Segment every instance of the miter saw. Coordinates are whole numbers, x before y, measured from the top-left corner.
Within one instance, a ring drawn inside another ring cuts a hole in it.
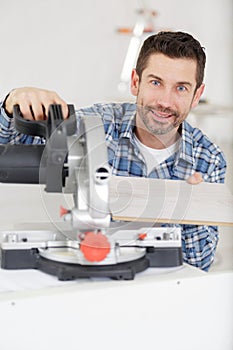
[[[50,106],[47,120],[39,121],[30,121],[23,118],[18,105],[14,106],[14,119],[16,129],[21,133],[44,138],[46,142],[40,145],[0,145],[0,182],[15,183],[44,184],[46,192],[61,192],[73,194],[74,207],[70,209],[61,208],[61,214],[65,221],[69,223],[69,230],[63,232],[38,230],[26,231],[2,231],[1,256],[1,267],[5,269],[37,269],[56,276],[61,280],[69,280],[84,277],[109,277],[115,279],[133,279],[136,273],[144,270],[149,267],[173,267],[182,266],[181,232],[179,227],[149,227],[137,224],[133,229],[126,229],[127,224],[111,221],[111,213],[109,209],[109,180],[111,176],[111,171],[109,166],[103,125],[100,116],[91,116],[81,117],[77,126],[77,122],[73,105],[68,105],[69,111],[69,117],[64,121],[61,106],[55,104]]]

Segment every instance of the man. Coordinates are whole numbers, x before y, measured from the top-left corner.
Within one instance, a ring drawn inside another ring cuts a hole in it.
[[[215,145],[198,129],[191,127],[185,120],[191,109],[197,106],[204,89],[203,79],[206,58],[204,51],[199,42],[190,35],[182,32],[161,32],[146,39],[140,52],[136,67],[132,72],[131,83],[131,92],[136,98],[136,104],[126,103],[96,104],[89,108],[80,109],[76,112],[78,118],[82,115],[101,115],[104,124],[109,161],[113,175],[124,176],[135,176],[155,178],[182,179],[192,183],[198,183],[203,180],[210,182],[224,182],[226,166],[224,157],[219,148]],[[12,113],[14,104],[19,104],[25,118],[38,120],[45,119],[50,103],[60,103],[63,109],[64,117],[67,117],[67,105],[56,93],[34,88],[20,88],[12,91],[6,98],[1,107],[0,122],[1,126],[0,143],[40,143],[42,140],[17,133],[13,126]],[[210,226],[182,225],[182,245],[184,261],[207,271],[213,261],[218,239],[217,227]]]

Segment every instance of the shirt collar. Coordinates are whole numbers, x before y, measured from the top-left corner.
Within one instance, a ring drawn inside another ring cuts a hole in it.
[[[193,141],[192,128],[190,124],[186,121],[184,121],[181,126],[182,127],[181,136],[181,141],[179,150],[176,157],[176,164],[178,163],[181,158],[183,160],[190,164],[194,164],[195,162],[195,160],[193,156]]]

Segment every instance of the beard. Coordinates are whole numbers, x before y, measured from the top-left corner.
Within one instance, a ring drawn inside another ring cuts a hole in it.
[[[177,111],[173,110],[169,108],[164,108],[157,106],[158,107],[150,106],[143,106],[137,105],[137,112],[146,129],[152,134],[155,135],[164,135],[177,128],[182,122],[185,119],[186,115],[185,113],[181,114]],[[160,113],[164,113],[170,115],[173,119],[173,121],[168,121],[165,116],[164,121],[161,121],[155,119],[157,118],[153,118],[153,114],[156,114],[156,112]]]

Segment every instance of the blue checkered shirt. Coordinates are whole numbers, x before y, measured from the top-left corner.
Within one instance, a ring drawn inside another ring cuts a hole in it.
[[[182,125],[181,140],[178,151],[158,165],[147,175],[146,165],[144,159],[135,143],[133,135],[134,124],[136,108],[136,104],[124,103],[120,104],[114,103],[109,104],[96,104],[90,107],[77,110],[77,121],[82,116],[98,115],[102,117],[106,136],[106,142],[108,151],[109,163],[112,169],[112,174],[119,176],[129,176],[144,177],[166,179],[186,179],[196,171],[202,173],[204,180],[210,182],[224,182],[226,168],[226,164],[224,156],[220,149],[214,144],[198,129],[193,127],[185,120]],[[207,271],[213,262],[218,240],[218,232],[217,227],[213,226],[195,225],[181,225],[182,233],[182,248],[184,261],[192,265]],[[13,119],[8,117],[3,108],[1,108],[0,123],[0,143],[13,143],[37,144],[43,142],[39,137],[33,137],[19,134],[15,131],[14,126]]]

